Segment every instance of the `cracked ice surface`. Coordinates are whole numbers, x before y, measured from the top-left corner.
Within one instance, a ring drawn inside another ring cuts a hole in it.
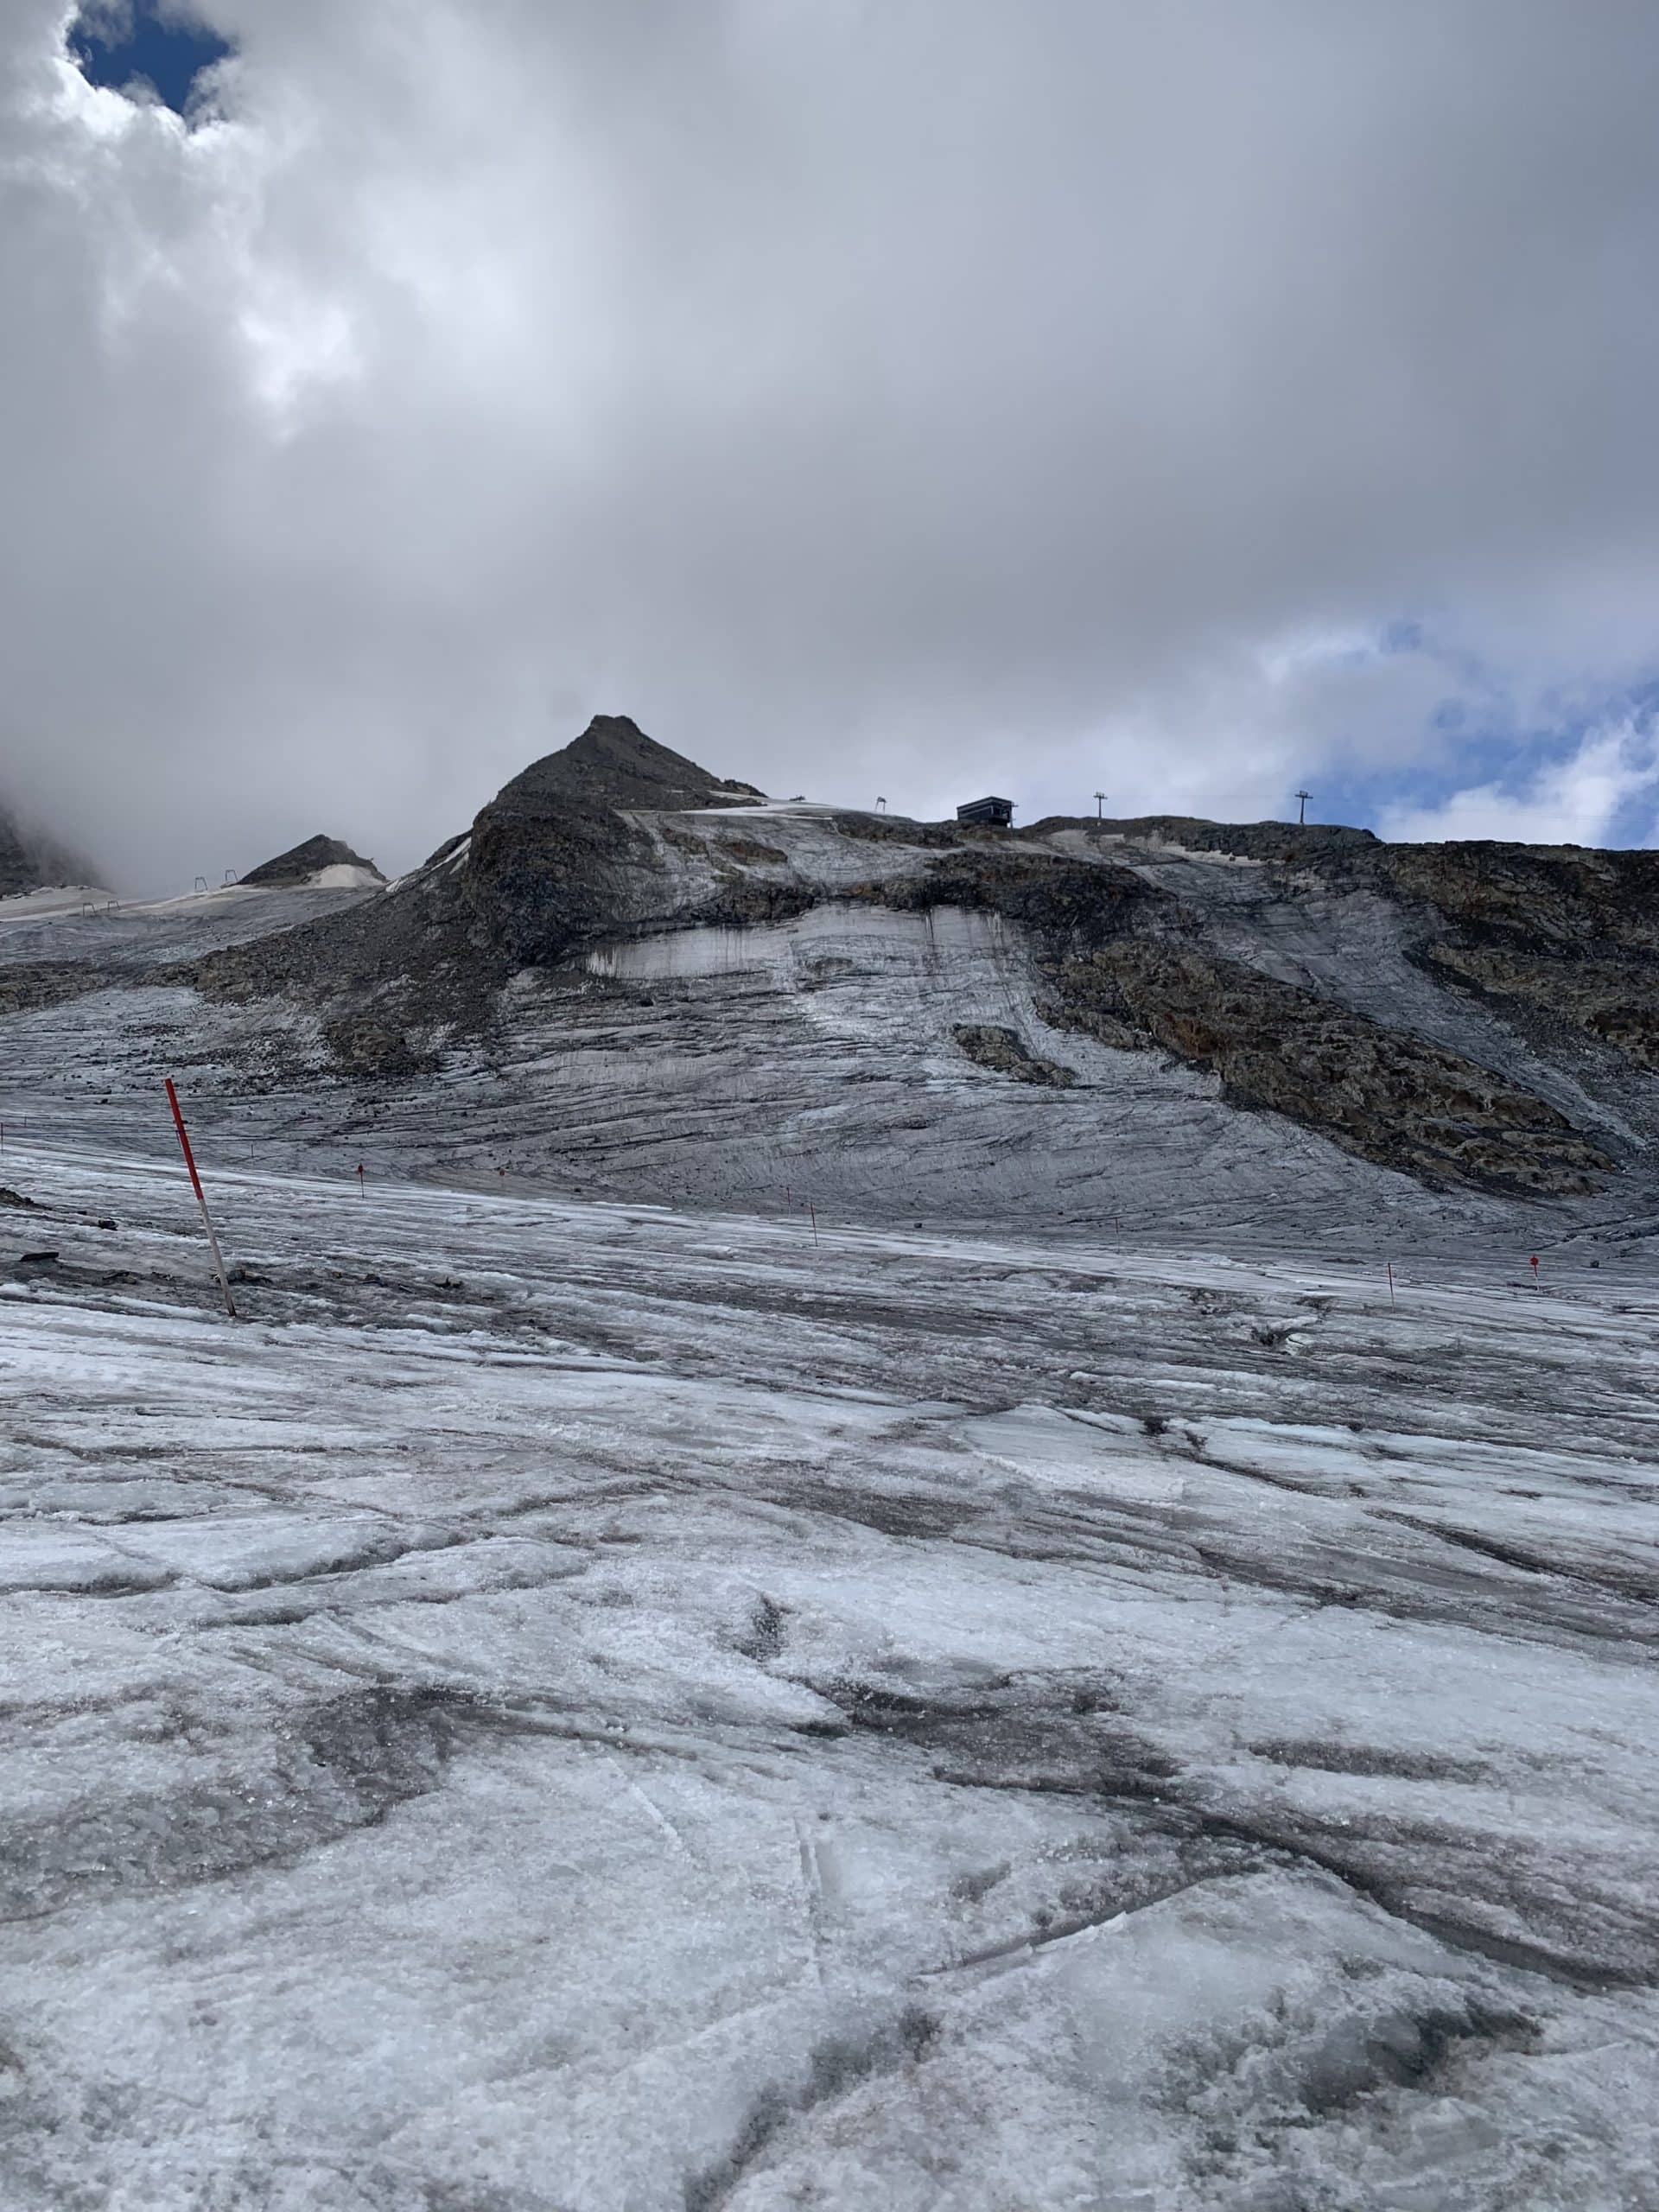
[[[638,2212],[779,2208],[1580,2208],[1650,2204],[1659,2077],[1655,1298],[1631,1262],[1531,1282],[1513,1253],[1421,1268],[1399,1293],[1325,1259],[821,1230],[804,1224],[231,1174],[215,1186],[247,1319],[216,1319],[182,1180],[159,1166],[7,1147],[5,1175],[38,1209],[0,1217],[4,1752],[0,1771],[0,2204],[141,2212]]]

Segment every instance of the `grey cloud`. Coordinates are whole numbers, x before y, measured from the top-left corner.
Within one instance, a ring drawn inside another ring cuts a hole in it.
[[[1128,5],[1126,0],[855,0],[438,5],[342,10],[326,0],[204,0],[200,12],[242,48],[222,76],[223,124],[196,133],[76,91],[53,60],[63,11],[22,0],[0,29],[0,459],[10,521],[0,560],[0,744],[12,785],[132,881],[250,862],[321,828],[399,862],[463,822],[504,778],[602,709],[628,711],[673,747],[768,786],[931,810],[980,782],[1071,808],[1103,781],[1127,807],[1273,810],[1300,777],[1424,755],[1442,671],[1406,655],[1334,658],[1319,645],[1420,611],[1534,692],[1615,687],[1651,669],[1659,452],[1649,423],[1656,370],[1659,21],[1645,4]]]

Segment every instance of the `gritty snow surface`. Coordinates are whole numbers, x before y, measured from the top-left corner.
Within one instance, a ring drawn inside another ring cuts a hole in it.
[[[1369,1261],[817,1224],[794,1193],[747,1217],[225,1171],[213,1183],[243,1318],[217,1314],[188,1185],[169,1167],[7,1140],[0,1216],[4,1758],[0,1766],[0,2203],[10,2212],[1192,2212],[1653,2206],[1659,2089],[1659,1725],[1654,1448],[1659,1301],[1632,1255],[1590,1267],[1497,1249],[1397,1268],[1397,1306]]]

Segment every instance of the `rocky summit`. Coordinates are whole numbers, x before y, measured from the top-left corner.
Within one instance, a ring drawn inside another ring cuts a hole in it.
[[[246,886],[257,887],[302,885],[311,881],[328,868],[341,868],[360,870],[384,882],[384,877],[372,861],[365,859],[340,840],[319,834],[246,873],[240,880]]]
[[[844,1212],[1074,1224],[1124,1213],[1177,1225],[1405,1222],[1448,1234],[1519,1209],[1557,1233],[1599,1235],[1659,1205],[1650,1070],[1659,1062],[1659,861],[1653,855],[1491,844],[1395,847],[1346,827],[1054,817],[1012,830],[772,800],[656,742],[626,716],[600,716],[570,744],[524,770],[420,868],[392,886],[325,886],[328,869],[372,866],[321,837],[248,874],[237,898],[197,917],[193,938],[124,916],[125,935],[37,930],[0,944],[13,1069],[41,1068],[67,1049],[60,1008],[102,993],[99,1063],[112,1101],[157,1062],[198,1065],[204,1104],[276,1145],[351,1146],[368,1127],[411,1174],[489,1164],[552,1189],[740,1205],[809,1185]]]

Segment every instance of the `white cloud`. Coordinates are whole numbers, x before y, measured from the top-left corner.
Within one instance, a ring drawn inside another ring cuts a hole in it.
[[[1615,727],[1587,732],[1570,756],[1542,764],[1519,791],[1493,781],[1463,790],[1432,807],[1388,809],[1380,825],[1385,837],[1408,842],[1478,839],[1594,845],[1605,842],[1624,808],[1647,795],[1659,802],[1659,752],[1653,727],[1630,719]]]
[[[1659,24],[1646,0],[1311,10],[1300,0],[1149,10],[1126,0],[906,0],[884,8],[628,0],[412,0],[393,10],[311,0],[198,0],[240,53],[222,72],[223,122],[194,130],[66,84],[60,0],[12,0],[0,23],[0,772],[130,877],[239,865],[324,826],[399,862],[462,822],[502,779],[601,709],[630,710],[664,741],[760,783],[919,807],[1015,777],[1029,811],[1107,788],[1138,807],[1281,811],[1297,781],[1432,760],[1456,743],[1432,719],[1452,675],[1432,656],[1369,648],[1395,616],[1426,607],[1523,693],[1604,696],[1649,668],[1659,564],[1659,310],[1644,270],[1659,218],[1659,144],[1648,111]]]

